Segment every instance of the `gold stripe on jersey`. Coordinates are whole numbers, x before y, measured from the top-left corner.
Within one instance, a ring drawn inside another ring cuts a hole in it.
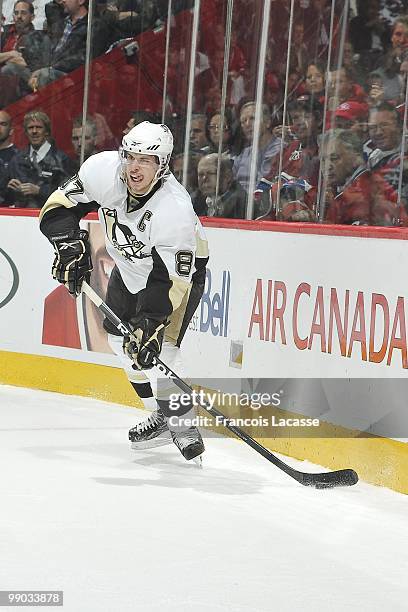
[[[199,234],[197,232],[196,235],[196,252],[195,254],[197,258],[205,258],[209,257],[208,241],[205,239],[201,238]]]
[[[189,285],[187,290],[183,297],[181,302],[179,306],[172,313],[169,318],[169,325],[165,329],[165,340],[172,344],[172,345],[176,345],[177,340],[179,336],[182,324],[186,310],[191,289],[192,285]]]
[[[76,204],[71,202],[60,190],[55,190],[49,197],[42,208],[39,215],[39,220],[41,221],[45,214],[51,210],[61,207],[70,208],[74,207]]]
[[[186,294],[188,295],[189,290],[192,284],[188,282],[175,277],[170,277],[171,282],[172,280],[172,285],[169,292],[169,298],[172,304],[173,312],[180,306]]]

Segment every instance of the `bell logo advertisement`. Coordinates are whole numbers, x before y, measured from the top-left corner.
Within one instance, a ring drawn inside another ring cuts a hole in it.
[[[248,329],[248,337],[264,341],[274,342],[284,345],[293,345],[298,351],[310,350],[373,363],[395,364],[403,369],[408,369],[407,330],[405,297],[396,295],[392,297],[377,293],[347,289],[343,290],[333,287],[314,286],[305,282],[300,283],[294,290],[282,281],[257,279],[255,290],[252,297],[252,306]]]
[[[192,319],[189,326],[189,330],[205,333],[211,333],[213,336],[228,337],[228,330],[230,299],[230,292],[231,276],[230,272],[224,270],[221,274],[213,275],[211,270],[207,267],[205,286],[200,305]]]
[[[227,337],[228,333],[229,301],[230,297],[230,271],[222,271],[221,283],[219,278],[214,278],[210,269],[207,268],[205,288],[201,299],[200,310],[200,332],[204,332],[210,331],[213,336],[220,336]]]
[[[17,268],[10,256],[2,249],[0,247],[0,308],[6,306],[13,298],[17,291],[19,284],[19,276]]]

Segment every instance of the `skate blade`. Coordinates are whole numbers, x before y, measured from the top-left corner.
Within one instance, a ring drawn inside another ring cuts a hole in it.
[[[199,469],[203,469],[203,466],[202,455],[200,455],[192,459],[192,460],[196,465]]]
[[[155,448],[166,445],[172,444],[172,438],[170,437],[163,436],[150,440],[138,442],[131,442],[131,450],[136,451],[146,449]]]

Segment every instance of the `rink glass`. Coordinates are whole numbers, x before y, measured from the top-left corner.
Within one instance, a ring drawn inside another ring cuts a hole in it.
[[[22,126],[24,113],[39,107],[50,116],[53,136],[57,146],[75,158],[75,150],[71,139],[73,121],[79,118],[84,125],[90,115],[96,124],[94,143],[85,150],[85,132],[77,164],[92,152],[118,148],[124,130],[136,111],[135,121],[149,119],[168,124],[174,133],[177,158],[177,175],[190,192],[197,188],[196,168],[200,155],[213,151],[234,157],[248,146],[247,171],[247,219],[265,212],[265,207],[254,203],[253,193],[260,178],[268,171],[268,159],[262,156],[266,140],[262,104],[269,105],[271,115],[266,129],[272,138],[273,129],[279,127],[289,140],[294,137],[288,105],[300,95],[313,95],[322,102],[322,115],[319,130],[320,137],[337,122],[333,112],[344,97],[339,72],[344,66],[353,73],[354,83],[365,91],[370,105],[387,98],[381,76],[372,72],[377,51],[375,46],[369,51],[353,48],[362,38],[352,25],[360,4],[366,5],[370,20],[375,20],[378,28],[389,27],[391,49],[394,42],[392,26],[398,15],[404,14],[404,2],[370,0],[366,3],[358,3],[354,0],[268,0],[264,2],[237,0],[143,0],[136,11],[132,4],[117,0],[107,3],[91,1],[87,47],[84,51],[85,62],[81,67],[35,92],[18,99],[13,94],[11,80],[3,83],[3,106],[13,115],[15,144],[20,147],[26,144]],[[225,113],[228,108],[233,111],[229,144],[219,147],[211,141],[211,131],[206,124],[206,115],[219,110],[219,129],[230,122]],[[405,126],[400,141],[400,159],[395,173],[396,213],[389,222],[379,219],[375,223],[398,224],[399,210],[405,201],[402,171],[405,154]],[[314,209],[316,223],[324,220],[328,170],[321,164]],[[400,111],[401,123],[407,123],[403,105],[408,93],[405,76],[408,64],[404,47],[398,57],[400,63],[398,99],[392,102],[402,104]],[[254,104],[253,130],[245,135],[240,125],[239,101],[243,95]],[[341,124],[342,129],[356,131],[363,137],[370,137],[367,119],[346,119]],[[311,89],[306,77],[310,65],[313,71],[320,70],[321,92]],[[276,197],[266,201],[277,219],[282,219],[282,206],[278,189]],[[36,6],[35,27],[41,30],[44,20],[43,7]],[[12,21],[12,3],[2,3],[7,24]],[[218,164],[215,198],[219,196],[220,168]],[[278,168],[282,169],[283,146],[280,146]]]

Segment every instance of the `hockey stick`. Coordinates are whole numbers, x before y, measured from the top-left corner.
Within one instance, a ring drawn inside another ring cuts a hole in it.
[[[358,481],[358,475],[353,469],[346,469],[321,473],[308,473],[299,471],[291,467],[285,463],[241,429],[235,426],[231,421],[215,408],[202,401],[199,405],[210,414],[215,416],[222,420],[223,425],[257,452],[284,472],[304,486],[310,486],[320,489],[355,485]],[[85,281],[82,283],[82,290],[87,296],[123,335],[132,333],[132,331],[125,322],[121,321],[107,305]],[[193,393],[193,389],[184,381],[180,378],[163,362],[158,357],[154,357],[154,365],[163,375],[169,379],[181,390],[189,395]]]

